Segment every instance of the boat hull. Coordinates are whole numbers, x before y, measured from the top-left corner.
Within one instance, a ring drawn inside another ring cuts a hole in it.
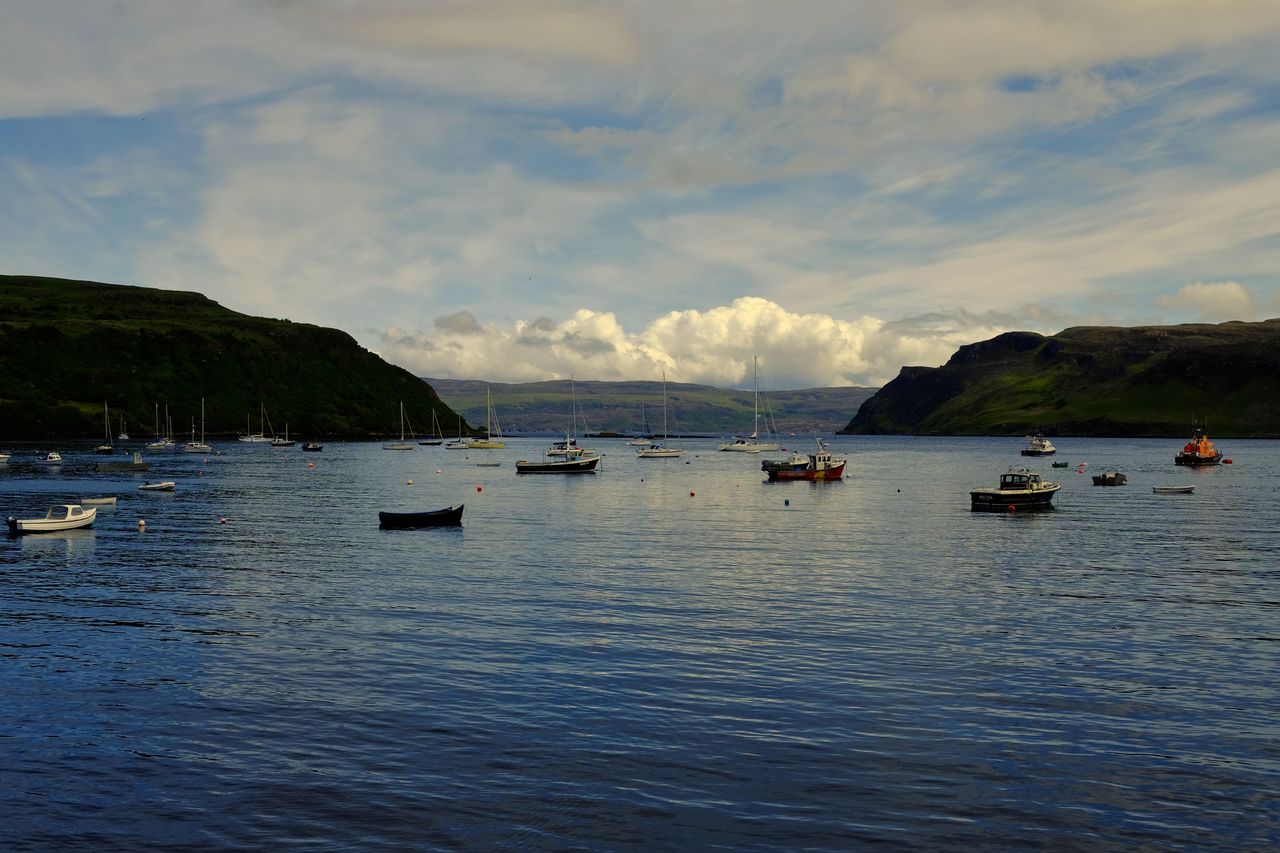
[[[460,526],[464,505],[460,504],[455,506],[439,510],[411,513],[379,512],[379,529],[411,529],[427,527],[437,527]]]
[[[1216,452],[1213,456],[1203,456],[1198,454],[1180,453],[1175,456],[1174,461],[1175,465],[1192,466],[1210,466],[1219,464],[1224,455],[1220,452]]]
[[[534,462],[522,460],[516,462],[516,473],[521,474],[563,474],[594,473],[600,460],[599,456],[561,461],[554,461]]]
[[[770,481],[795,481],[804,480],[813,481],[836,480],[842,479],[845,463],[819,470],[807,469],[790,469],[782,468],[776,469],[767,467],[763,468]]]
[[[18,519],[10,517],[6,520],[10,535],[15,535],[64,531],[88,527],[92,525],[96,517],[96,508],[83,509],[76,507],[79,512],[74,514],[69,512],[63,517],[59,518],[49,517],[33,519]]]
[[[994,489],[971,490],[971,511],[1003,512],[1014,511],[1040,511],[1053,509],[1052,501],[1059,488],[1048,488],[1032,491],[1017,491]]]

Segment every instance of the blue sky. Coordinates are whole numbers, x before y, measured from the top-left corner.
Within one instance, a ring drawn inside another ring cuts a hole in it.
[[[1071,0],[1067,2],[590,2],[586,0],[217,2],[7,0],[0,58],[0,270],[199,291],[237,311],[334,326],[419,375],[497,380],[658,378],[750,386],[753,354],[769,388],[884,383],[904,364],[940,364],[959,345],[1015,328],[1053,333],[1071,325],[1250,320],[1280,315],[1280,4],[1255,0]]]

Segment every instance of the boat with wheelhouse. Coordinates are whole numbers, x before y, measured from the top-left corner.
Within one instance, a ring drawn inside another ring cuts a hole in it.
[[[764,460],[760,466],[770,481],[801,480],[838,480],[842,478],[847,458],[835,456],[821,439],[816,439],[818,451],[807,455],[794,452],[788,460]]]
[[[1223,459],[1223,453],[1215,448],[1212,441],[1208,439],[1205,429],[1196,427],[1191,438],[1175,456],[1174,461],[1176,465],[1195,466],[1217,465]]]
[[[1040,474],[1021,466],[1012,466],[1006,473],[1001,475],[999,485],[994,488],[979,488],[971,490],[971,509],[975,511],[1023,511],[1052,509],[1052,500],[1061,487],[1060,483],[1043,481]]]

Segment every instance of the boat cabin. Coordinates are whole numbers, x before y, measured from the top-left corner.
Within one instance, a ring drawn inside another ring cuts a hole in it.
[[[1042,481],[1040,475],[1025,468],[1013,468],[1001,476],[999,486],[1000,490],[1032,490],[1040,487]]]

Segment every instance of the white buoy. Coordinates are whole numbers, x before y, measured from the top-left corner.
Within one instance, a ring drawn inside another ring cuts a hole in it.
[[[411,479],[409,480],[407,480],[406,483],[407,485],[412,486],[413,484],[413,480]]]
[[[139,519],[137,524],[139,531],[145,530],[146,523],[144,519]]]

